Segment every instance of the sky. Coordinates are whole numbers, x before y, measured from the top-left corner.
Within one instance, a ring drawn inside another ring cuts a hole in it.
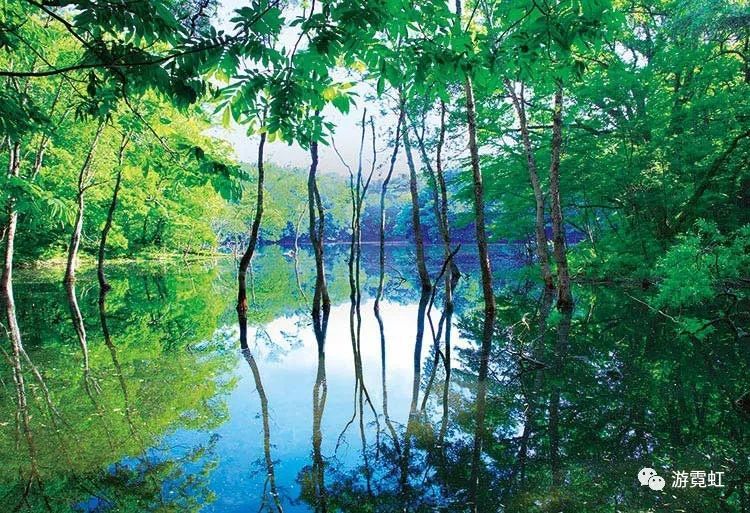
[[[324,117],[336,125],[334,140],[336,147],[343,158],[352,169],[356,170],[361,136],[361,121],[366,95],[374,93],[373,87],[357,83],[351,90],[360,96],[349,112],[344,114],[329,106],[323,112]],[[265,160],[284,167],[310,168],[310,154],[296,143],[291,145],[280,141],[265,144]],[[218,124],[210,133],[228,141],[232,144],[239,159],[244,162],[253,163],[257,162],[258,136],[248,136],[245,128],[235,124],[229,131]],[[378,160],[381,165],[389,159],[386,133],[394,127],[396,120],[395,113],[385,116],[371,108],[367,117],[374,116],[376,125],[377,141],[376,146],[379,151]],[[319,170],[324,173],[335,173],[347,176],[349,172],[332,147],[321,145],[319,149]],[[248,4],[246,0],[220,0],[215,24],[221,29],[231,33],[232,25],[230,21],[233,10]],[[297,39],[298,33],[294,31],[287,31],[281,35],[281,45],[292,46]],[[371,169],[371,143],[365,143],[363,169]],[[290,17],[302,12],[299,7],[290,7],[285,14]],[[403,166],[399,165],[395,173],[403,173]],[[365,141],[372,141],[369,129]],[[379,165],[379,173],[385,170]]]

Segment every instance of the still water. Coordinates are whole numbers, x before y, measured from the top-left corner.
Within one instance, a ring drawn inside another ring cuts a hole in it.
[[[314,261],[304,248],[295,260],[278,247],[264,247],[255,257],[249,282],[249,351],[240,352],[235,309],[235,263],[229,258],[205,263],[110,267],[112,289],[101,305],[95,275],[82,272],[74,290],[80,313],[79,324],[57,273],[19,272],[16,287],[18,317],[29,359],[23,361],[25,388],[19,393],[8,364],[0,372],[0,511],[156,512],[465,511],[469,508],[472,469],[477,468],[479,512],[750,511],[750,442],[747,405],[742,399],[749,388],[748,306],[717,302],[694,314],[717,320],[705,336],[687,335],[674,320],[646,305],[650,294],[635,287],[577,286],[573,315],[559,314],[534,280],[525,279],[513,246],[492,248],[499,311],[488,380],[487,435],[480,458],[472,458],[479,344],[476,337],[481,306],[476,257],[466,250],[457,257],[462,276],[456,291],[449,363],[442,348],[436,356],[431,327],[437,330],[443,302],[439,293],[430,311],[413,391],[419,291],[411,248],[388,247],[382,333],[372,309],[378,280],[377,247],[363,247],[360,356],[361,372],[356,370],[350,327],[349,284],[345,248],[332,247],[327,254],[332,307],[322,355],[308,313],[314,280]],[[687,487],[673,486],[673,472],[713,472],[713,487],[688,478]],[[667,483],[661,492],[639,484],[637,474],[642,467],[652,467]],[[19,419],[19,394],[27,402],[30,420],[28,433]],[[441,264],[437,248],[429,263],[433,278]]]

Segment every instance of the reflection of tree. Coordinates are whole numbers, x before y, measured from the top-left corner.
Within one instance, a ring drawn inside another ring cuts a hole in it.
[[[260,510],[265,506],[265,490],[267,485],[270,489],[271,498],[274,507],[268,506],[268,510],[275,509],[278,513],[282,513],[283,509],[277,488],[274,464],[271,454],[270,427],[269,418],[268,401],[262,381],[259,369],[253,356],[249,349],[244,349],[242,353],[250,368],[252,373],[256,389],[260,400],[263,426],[264,444],[264,454],[267,479],[264,488],[264,498]]]
[[[29,333],[29,356],[19,346],[17,376],[24,384],[20,410],[17,398],[0,396],[0,418],[11,418],[19,412],[24,442],[17,451],[12,425],[0,423],[0,451],[6,459],[0,470],[0,511],[13,511],[22,496],[21,511],[67,511],[72,507],[106,506],[121,511],[194,511],[212,499],[204,487],[213,465],[209,450],[214,442],[187,450],[170,447],[152,449],[167,430],[181,427],[211,429],[226,418],[210,399],[230,387],[214,379],[229,369],[235,358],[223,350],[224,340],[214,339],[204,342],[202,355],[188,350],[193,334],[205,333],[208,338],[216,329],[216,320],[226,305],[206,295],[216,274],[210,272],[194,275],[191,280],[175,274],[156,280],[159,293],[146,300],[144,285],[154,281],[134,276],[122,277],[113,266],[107,311],[102,295],[98,306],[102,337],[89,325],[85,332],[90,372],[96,372],[99,389],[90,389],[93,402],[80,392],[80,360],[71,356],[69,323],[39,322],[43,319],[64,318],[71,306],[53,292],[30,295],[22,284],[19,300],[20,324],[36,326]],[[96,315],[94,304],[86,299],[76,302],[81,321]],[[14,365],[0,370],[0,379],[6,381]],[[38,364],[32,367],[30,355]]]
[[[472,467],[480,479],[476,507],[478,511],[600,513],[612,511],[724,511],[740,513],[748,502],[749,437],[744,414],[732,403],[747,390],[748,350],[728,323],[716,329],[710,345],[678,332],[675,324],[614,289],[579,290],[576,312],[551,310],[552,298],[547,292],[537,299],[519,289],[503,295],[486,380],[486,428],[481,459],[475,460],[471,440],[476,429],[477,411],[473,393],[478,377],[481,348],[477,342],[469,349],[459,351],[462,364],[456,371],[455,399],[444,447],[437,442],[442,417],[428,414],[414,424],[408,466],[392,437],[384,437],[379,452],[369,454],[375,485],[368,491],[360,467],[337,477],[328,489],[329,498],[343,511],[360,511],[369,503],[372,511],[467,511]],[[673,469],[725,471],[725,489],[686,489],[663,495],[643,492],[634,479],[638,469],[650,464],[668,476]],[[464,336],[480,341],[481,324],[470,315],[460,322]],[[748,321],[747,314],[738,314],[735,323]]]

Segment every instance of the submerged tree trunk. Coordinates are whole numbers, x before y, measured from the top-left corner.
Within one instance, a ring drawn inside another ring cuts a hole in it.
[[[386,376],[386,349],[385,326],[380,311],[380,304],[383,296],[385,275],[385,200],[388,188],[395,166],[400,144],[401,131],[406,113],[401,103],[395,132],[394,146],[391,156],[388,171],[381,186],[380,196],[379,225],[379,280],[374,302],[374,313],[379,326],[381,357],[382,408],[385,422],[393,440],[396,451],[400,454],[401,450],[397,435],[389,414],[388,406]]]
[[[409,171],[409,184],[412,212],[412,221],[415,240],[416,262],[421,288],[421,292],[418,310],[417,327],[414,350],[413,363],[414,377],[413,381],[412,400],[410,410],[410,419],[416,415],[419,395],[419,388],[421,381],[421,358],[425,324],[426,309],[431,295],[432,287],[426,265],[423,235],[421,225],[417,177],[408,134],[408,130],[403,130],[403,136],[404,150],[406,155]]]
[[[84,195],[87,189],[92,185],[88,182],[90,178],[91,168],[93,157],[99,140],[105,125],[105,121],[100,121],[85,158],[80,170],[78,177],[77,188],[77,206],[75,222],[69,245],[65,277],[65,282],[70,283],[74,282],[78,255],[83,225],[84,213]]]
[[[118,154],[118,164],[115,184],[113,190],[113,192],[104,226],[101,234],[98,254],[97,269],[97,275],[101,290],[109,290],[111,286],[107,283],[104,271],[104,262],[107,238],[112,225],[115,210],[117,205],[118,195],[120,191],[123,167],[123,160],[124,152],[129,141],[129,133],[123,135]]]
[[[550,175],[550,185],[553,238],[553,251],[557,266],[558,282],[558,292],[557,307],[561,310],[571,309],[573,304],[566,250],[565,231],[561,202],[560,183],[560,160],[562,145],[562,122],[563,92],[562,83],[558,81],[554,97]]]
[[[361,352],[361,329],[362,325],[361,306],[361,215],[365,197],[376,166],[375,133],[374,123],[371,119],[373,142],[373,158],[372,169],[367,180],[363,181],[363,155],[366,130],[366,108],[362,118],[362,128],[358,163],[356,176],[342,158],[342,162],[350,170],[350,191],[352,212],[351,217],[351,232],[348,266],[350,293],[350,305],[349,322],[355,374],[354,393],[355,400],[354,411],[351,421],[347,423],[339,438],[339,442],[357,415],[357,402],[355,398],[359,397],[359,410],[360,422],[363,422],[363,397],[367,399],[377,423],[377,415],[364,382]]]
[[[445,377],[442,400],[443,412],[439,437],[439,441],[441,448],[445,447],[444,441],[447,428],[449,412],[449,394],[451,378],[451,346],[452,320],[454,311],[453,292],[460,278],[460,272],[455,260],[450,256],[452,251],[451,244],[450,225],[448,217],[448,205],[447,188],[442,165],[442,153],[445,137],[446,125],[445,120],[446,108],[445,103],[441,100],[441,122],[439,140],[436,153],[436,176],[440,194],[441,230],[444,247],[444,257],[451,260],[445,278],[444,318],[445,328],[445,347],[443,355]]]
[[[246,249],[240,261],[238,272],[238,293],[237,308],[240,336],[240,344],[242,349],[248,348],[247,339],[247,313],[248,305],[247,300],[246,279],[247,271],[254,253],[256,247],[263,214],[264,184],[264,149],[266,138],[266,133],[264,130],[260,135],[257,166],[258,170],[257,197],[256,202],[256,210],[251,230],[250,240]]]
[[[309,171],[307,187],[308,191],[309,233],[315,256],[316,270],[316,278],[311,315],[318,353],[318,365],[313,391],[312,457],[311,479],[315,504],[314,511],[318,513],[328,513],[327,492],[325,484],[325,462],[322,455],[322,423],[327,397],[327,384],[325,362],[325,346],[330,308],[330,300],[325,277],[323,240],[325,219],[322,202],[317,184],[318,150],[318,141],[312,140],[310,144],[311,164]],[[319,112],[315,112],[315,117],[319,116]]]
[[[541,270],[541,276],[546,288],[554,288],[549,262],[547,238],[545,228],[545,218],[544,195],[539,178],[537,164],[530,138],[526,114],[525,101],[522,83],[520,95],[516,93],[513,84],[506,79],[505,83],[512,100],[519,122],[519,126],[526,159],[529,177],[535,200],[535,226],[536,252]]]
[[[496,309],[492,283],[492,276],[485,222],[485,208],[483,180],[480,167],[477,138],[476,115],[473,86],[471,78],[467,76],[464,83],[471,166],[472,170],[476,236],[480,263],[484,308],[484,314],[477,388],[475,428],[472,456],[472,464],[470,488],[470,497],[471,507],[474,512],[478,511],[479,467],[483,443],[485,436],[485,417],[488,367],[491,350]]]
[[[317,184],[318,150],[318,141],[312,140],[310,144],[311,164],[308,176],[308,206],[310,222],[309,227],[309,233],[314,252],[316,269],[316,279],[313,298],[312,311],[313,324],[318,345],[318,353],[322,356],[324,349],[323,344],[327,327],[327,322],[330,311],[330,299],[327,287],[324,264],[324,247],[323,243],[325,218],[322,202]],[[315,112],[315,117],[319,116],[319,112]]]

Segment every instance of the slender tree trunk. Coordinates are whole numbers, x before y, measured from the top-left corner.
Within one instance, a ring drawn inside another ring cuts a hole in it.
[[[444,314],[445,324],[445,347],[443,355],[445,375],[442,402],[443,412],[439,437],[439,441],[441,448],[445,447],[444,441],[447,428],[449,412],[449,394],[452,370],[451,356],[452,342],[451,338],[452,328],[452,320],[454,309],[453,292],[460,278],[460,270],[452,257],[446,273],[445,284]],[[448,203],[447,188],[442,165],[442,151],[445,139],[446,124],[445,120],[446,110],[446,104],[441,99],[441,119],[439,139],[436,151],[436,176],[440,193],[441,231],[444,247],[444,255],[447,260],[452,252],[451,245],[450,225],[448,215]]]
[[[108,210],[107,217],[101,234],[98,254],[97,269],[97,275],[101,290],[109,290],[111,286],[107,283],[104,271],[104,263],[107,238],[112,225],[114,213],[117,205],[118,195],[120,191],[123,167],[123,160],[124,152],[128,143],[129,133],[123,135],[122,141],[118,153],[118,165],[115,183],[112,196]]]
[[[4,247],[2,276],[0,278],[0,296],[3,302],[5,317],[7,321],[7,330],[15,352],[17,346],[19,351],[23,348],[20,329],[17,322],[13,288],[13,270],[14,246],[18,220],[18,213],[16,209],[16,199],[11,195],[6,204],[7,221],[5,227],[5,243]],[[20,169],[20,142],[10,143],[8,173],[9,177],[18,178]]]
[[[429,177],[428,183],[432,192],[433,207],[444,249],[444,265],[440,275],[445,274],[444,308],[436,331],[430,315],[436,291],[433,287],[432,295],[427,310],[427,317],[430,323],[433,338],[434,358],[432,367],[420,408],[423,413],[426,409],[427,403],[436,375],[438,365],[441,359],[440,342],[445,328],[445,348],[442,358],[445,374],[445,380],[443,388],[443,416],[441,424],[439,440],[442,447],[447,428],[448,416],[448,398],[451,375],[451,347],[452,317],[454,309],[453,298],[453,290],[457,284],[460,277],[460,273],[452,254],[448,208],[447,188],[442,166],[442,152],[445,140],[446,125],[445,120],[446,108],[445,103],[441,101],[440,125],[436,150],[436,164],[433,171],[424,140],[416,126],[412,124],[413,131],[417,138],[422,157]]]
[[[385,201],[387,190],[391,180],[398,154],[401,135],[401,129],[403,125],[405,117],[404,103],[400,103],[399,112],[395,133],[394,147],[391,155],[388,173],[386,175],[381,186],[380,196],[379,225],[379,281],[374,306],[375,314],[381,324],[379,306],[383,295],[385,272],[384,274],[385,260],[385,228],[386,220]]]
[[[312,140],[310,146],[311,164],[308,176],[308,202],[310,222],[310,237],[314,250],[316,265],[316,278],[312,309],[313,326],[318,350],[318,365],[315,383],[313,389],[313,427],[312,432],[313,458],[311,470],[316,513],[328,513],[327,492],[325,484],[325,464],[322,454],[322,420],[327,397],[327,384],[325,364],[325,346],[330,308],[330,301],[325,278],[323,242],[325,217],[322,202],[317,185],[318,141]],[[315,115],[316,119],[320,113],[316,111]]]
[[[477,390],[475,428],[472,456],[472,464],[470,490],[470,500],[473,511],[478,512],[479,467],[483,443],[485,436],[485,422],[488,366],[491,350],[496,309],[492,281],[492,276],[485,222],[485,208],[483,178],[481,173],[477,140],[476,113],[473,87],[471,78],[467,76],[464,85],[465,92],[471,166],[472,170],[476,236],[480,263],[484,308],[484,314]]]
[[[403,142],[409,170],[409,187],[411,200],[412,214],[412,222],[415,240],[416,258],[416,263],[421,287],[423,291],[430,291],[432,287],[426,265],[424,242],[420,217],[420,209],[416,169],[413,158],[411,146],[408,134],[408,130],[404,130],[403,135]]]
[[[354,413],[351,420],[344,429],[344,433],[357,415],[356,397],[360,396],[360,420],[362,420],[363,411],[363,395],[367,400],[377,421],[377,414],[371,401],[364,382],[361,352],[361,329],[362,323],[361,304],[361,214],[364,201],[375,166],[375,160],[368,180],[364,182],[362,174],[363,162],[363,154],[366,131],[366,109],[363,114],[359,158],[356,176],[350,171],[350,191],[352,211],[351,218],[351,234],[348,264],[350,292],[350,313],[349,317],[350,333],[353,354],[355,374],[354,396],[355,398]],[[375,133],[373,124],[373,160],[375,156]]]
[[[77,208],[74,226],[69,245],[65,277],[65,283],[71,283],[75,281],[75,275],[84,217],[84,196],[85,192],[90,186],[88,182],[90,175],[93,158],[96,148],[105,124],[104,121],[100,121],[79,173],[77,188]]]
[[[510,94],[519,122],[519,126],[526,158],[528,172],[535,200],[535,221],[536,253],[540,265],[542,279],[546,288],[554,288],[549,262],[547,238],[545,228],[545,215],[544,196],[538,174],[538,170],[533,148],[530,139],[525,107],[522,83],[520,95],[516,93],[513,85],[507,78],[505,81],[506,87]]]
[[[323,354],[324,350],[323,342],[327,328],[327,322],[330,311],[330,299],[327,287],[324,264],[324,244],[323,240],[325,220],[322,202],[317,184],[318,150],[319,144],[317,140],[312,140],[310,145],[311,163],[308,176],[308,203],[310,223],[309,227],[310,237],[314,252],[316,267],[316,279],[313,300],[312,311],[313,323],[317,341],[319,356]],[[319,112],[315,112],[315,117],[319,116]]]
[[[358,387],[362,385],[362,370],[361,357],[359,352],[361,329],[361,321],[359,279],[359,257],[361,246],[360,224],[362,188],[362,164],[364,144],[366,129],[366,108],[363,113],[358,166],[356,176],[350,171],[351,221],[351,228],[350,249],[348,263],[350,294],[350,335],[354,359],[355,377],[355,397]]]
[[[262,219],[264,208],[264,148],[266,140],[266,133],[264,130],[260,135],[257,166],[258,168],[258,175],[256,209],[251,231],[250,239],[247,247],[240,261],[238,272],[238,296],[237,307],[240,335],[240,344],[242,349],[248,348],[247,339],[247,314],[248,304],[247,300],[246,279],[247,271],[254,253],[257,244],[260,226]]]
[[[379,239],[379,281],[374,303],[374,313],[379,326],[380,337],[381,361],[382,404],[384,419],[393,440],[396,451],[399,455],[401,451],[395,429],[390,419],[388,408],[386,372],[386,349],[385,326],[380,311],[380,305],[384,290],[385,268],[385,200],[388,188],[395,166],[399,149],[401,132],[405,116],[405,112],[402,102],[399,107],[399,113],[395,133],[394,147],[392,152],[388,171],[381,186],[380,196]]]
[[[550,171],[550,186],[552,217],[553,241],[553,251],[557,266],[558,282],[558,292],[557,307],[561,310],[566,310],[572,308],[573,304],[568,264],[566,250],[565,230],[561,204],[560,181],[560,160],[562,145],[562,124],[563,92],[562,83],[558,82],[554,97],[553,113],[552,144]]]
[[[420,218],[420,210],[416,169],[413,158],[408,134],[408,130],[403,130],[403,136],[404,150],[406,155],[409,171],[409,183],[412,211],[412,221],[415,239],[416,253],[416,261],[421,287],[421,292],[418,310],[417,327],[413,360],[414,377],[413,381],[412,400],[410,411],[410,424],[417,412],[418,399],[421,380],[421,358],[424,333],[426,309],[431,295],[432,287],[430,278],[427,270],[425,258],[424,242]]]

